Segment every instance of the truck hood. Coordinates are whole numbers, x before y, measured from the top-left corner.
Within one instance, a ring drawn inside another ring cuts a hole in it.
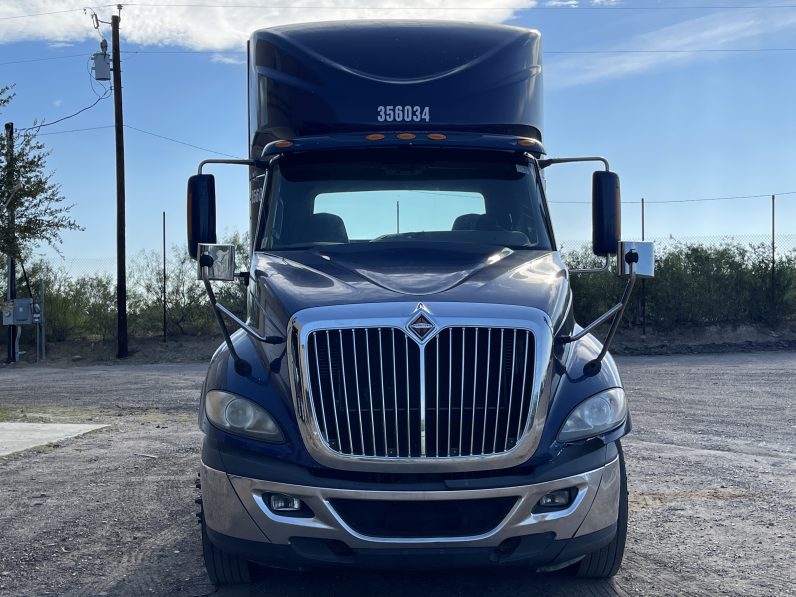
[[[518,305],[538,308],[548,314],[555,330],[559,328],[567,316],[570,295],[567,271],[557,251],[514,250],[498,246],[480,246],[434,243],[386,243],[335,245],[300,251],[281,251],[277,253],[257,253],[254,258],[252,272],[259,301],[274,324],[283,327],[294,313],[309,307],[344,304],[419,301],[445,301]]]

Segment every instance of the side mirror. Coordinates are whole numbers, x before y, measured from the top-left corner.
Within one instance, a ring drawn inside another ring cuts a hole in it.
[[[630,276],[630,264],[633,263],[633,271],[638,278],[654,278],[654,243],[650,242],[637,242],[623,241],[618,244],[617,275],[620,277],[626,278]]]
[[[604,256],[616,254],[619,241],[621,237],[621,199],[619,178],[616,173],[607,171],[598,171],[593,174],[592,202],[593,238],[593,251],[595,255]]]
[[[233,281],[235,276],[235,245],[229,244],[211,244],[199,243],[197,252],[199,256],[197,274],[199,280],[203,280],[203,270],[206,272],[208,280],[222,281]]]
[[[216,202],[214,175],[199,174],[190,177],[188,181],[187,196],[187,224],[188,250],[191,257],[197,259],[199,243],[212,244],[216,243]]]

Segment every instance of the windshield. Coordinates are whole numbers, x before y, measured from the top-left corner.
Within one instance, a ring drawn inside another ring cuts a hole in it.
[[[453,152],[413,149],[296,156],[284,156],[275,167],[269,193],[269,216],[259,244],[259,249],[274,250],[304,249],[319,245],[388,241],[395,242],[440,242],[506,246],[511,248],[550,249],[551,245],[533,166],[521,155],[466,151]]]

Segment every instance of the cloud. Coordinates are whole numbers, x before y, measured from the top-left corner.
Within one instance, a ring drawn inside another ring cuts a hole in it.
[[[241,4],[241,7],[227,8],[212,7],[180,6],[159,7],[136,5],[125,6],[122,11],[120,33],[124,42],[145,45],[171,45],[197,50],[221,51],[242,49],[251,32],[256,29],[299,22],[385,18],[459,20],[478,22],[502,22],[511,19],[518,11],[535,7],[539,0],[501,0],[499,8],[484,0],[412,0],[411,7],[401,7],[402,3],[389,0],[368,1],[370,8],[357,8],[357,3],[350,0],[279,0],[274,7],[263,1],[261,7],[254,9],[252,0],[226,0],[225,5]],[[75,0],[1,0],[0,5],[0,44],[28,40],[50,40],[60,43],[76,42],[97,36],[89,16],[75,9]],[[107,7],[96,9],[100,20],[108,21],[116,9]],[[25,18],[8,18],[22,15],[53,12],[57,14]],[[372,8],[375,3],[391,8]],[[109,37],[107,26],[103,26],[105,35]]]
[[[55,99],[54,101],[53,99],[52,105],[57,108],[61,106],[63,102],[62,101],[61,99]]]
[[[215,63],[236,65],[241,64],[246,64],[246,58],[234,55],[219,53],[215,53],[211,55],[210,61]]]
[[[55,41],[57,42],[51,42],[47,44],[49,48],[58,49],[63,48],[70,47],[74,46],[74,43],[59,41]]]
[[[756,46],[737,42],[749,42],[756,39],[766,39],[776,32],[796,28],[796,13],[789,11],[724,11],[697,17],[632,37],[621,44],[599,49],[603,52],[619,51],[615,53],[575,54],[563,57],[551,57],[546,67],[546,85],[556,88],[563,88],[641,74],[658,68],[675,66],[701,60],[715,60],[723,57],[720,52],[689,53],[688,50],[716,50]],[[645,51],[634,53],[621,53],[623,49]]]
[[[544,5],[546,7],[567,7],[576,8],[581,7],[580,0],[547,0]],[[589,0],[588,5],[592,7],[609,7],[621,5],[621,0]]]

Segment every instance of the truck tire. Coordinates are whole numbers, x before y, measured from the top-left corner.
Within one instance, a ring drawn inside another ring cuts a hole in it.
[[[201,512],[200,515],[202,538],[203,558],[208,575],[212,583],[217,586],[222,585],[251,583],[250,565],[247,561],[227,553],[217,548],[210,540],[207,534],[206,525]]]
[[[572,575],[580,578],[605,579],[613,577],[618,571],[622,562],[626,542],[628,518],[628,498],[626,472],[624,458],[621,444],[617,440],[617,445],[620,470],[620,485],[619,508],[616,534],[613,540],[606,546],[587,555],[568,570]]]

